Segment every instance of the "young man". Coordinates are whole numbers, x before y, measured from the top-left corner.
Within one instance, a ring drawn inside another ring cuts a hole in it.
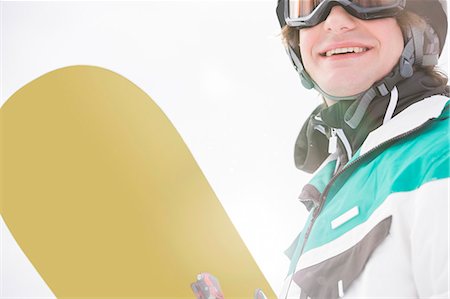
[[[443,48],[447,30],[446,1],[430,0],[322,0],[278,0],[277,13],[282,28],[287,51],[306,88],[314,88],[322,94],[324,103],[315,109],[302,128],[295,146],[295,162],[298,169],[315,173],[300,195],[300,199],[311,212],[303,230],[287,251],[291,264],[280,298],[449,298],[448,223],[449,184],[450,180],[449,109],[447,77],[434,69]]]

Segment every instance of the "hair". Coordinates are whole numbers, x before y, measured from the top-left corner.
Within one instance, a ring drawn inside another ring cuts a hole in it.
[[[396,17],[397,22],[400,27],[404,37],[406,36],[406,33],[410,26],[415,26],[423,30],[427,27],[427,22],[423,18],[412,12],[408,11],[404,11]],[[299,37],[299,29],[292,28],[286,25],[282,29],[281,34],[283,43],[285,47],[289,46],[294,49],[297,54],[300,54],[300,50],[299,45],[300,42]],[[441,84],[447,84],[448,78],[446,74],[436,66],[430,66],[414,65],[414,69],[415,71],[419,70],[423,71],[434,79]]]

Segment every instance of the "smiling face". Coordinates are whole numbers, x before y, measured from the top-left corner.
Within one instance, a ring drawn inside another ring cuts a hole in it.
[[[404,45],[401,29],[394,18],[386,18],[367,21],[356,18],[349,14],[340,6],[334,6],[325,21],[313,27],[300,29],[300,49],[304,67],[316,83],[327,93],[334,96],[350,96],[358,94],[368,89],[376,82],[388,74],[399,61]]]

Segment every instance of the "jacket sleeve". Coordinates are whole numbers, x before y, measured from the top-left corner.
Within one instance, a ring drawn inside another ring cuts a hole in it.
[[[444,178],[431,181],[421,186],[414,196],[415,206],[412,218],[411,234],[410,238],[411,242],[411,258],[413,277],[419,298],[450,298],[449,287],[449,216],[450,178]]]

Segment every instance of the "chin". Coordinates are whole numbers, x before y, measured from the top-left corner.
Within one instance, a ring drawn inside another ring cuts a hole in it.
[[[328,87],[325,83],[325,87],[321,88],[327,93],[333,96],[341,97],[352,96],[357,95],[367,90],[371,87],[373,83],[372,84],[364,83],[355,83],[355,81],[346,80],[346,82],[342,82],[338,84],[328,85]],[[350,85],[349,82],[353,82]],[[321,86],[320,83],[319,86]]]

